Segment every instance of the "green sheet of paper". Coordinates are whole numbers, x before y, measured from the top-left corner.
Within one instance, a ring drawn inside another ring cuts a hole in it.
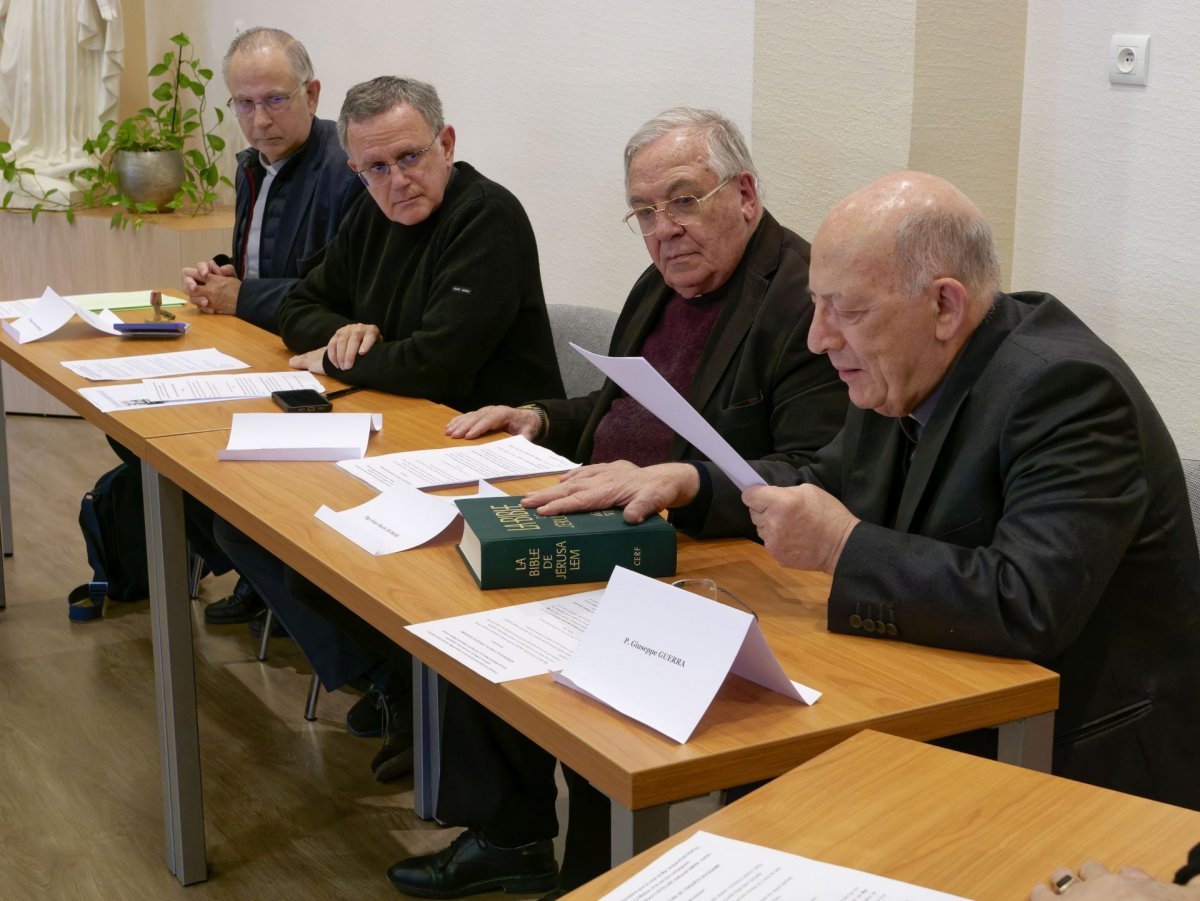
[[[107,308],[113,311],[146,307],[150,306],[150,290],[137,291],[70,295],[71,299],[78,303],[86,309],[93,311],[98,311]],[[186,303],[183,299],[163,294],[162,299],[162,306],[177,306]]]

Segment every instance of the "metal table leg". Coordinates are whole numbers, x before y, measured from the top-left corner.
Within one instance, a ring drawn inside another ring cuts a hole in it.
[[[414,657],[413,665],[414,801],[414,811],[418,817],[428,820],[436,815],[438,786],[440,775],[440,697],[437,673]]]
[[[6,416],[3,395],[2,375],[0,375],[0,541],[3,553],[0,557],[0,609],[6,608],[6,598],[3,557],[13,555],[13,542],[10,486],[7,449]]]
[[[142,468],[151,609],[151,620],[162,768],[167,865],[183,885],[206,880],[207,876],[194,664],[182,492],[143,460]]]
[[[1000,725],[999,730],[997,760],[1047,773],[1051,772],[1054,731],[1054,713],[1046,713]]]
[[[615,867],[667,837],[669,833],[669,803],[633,811],[615,801],[611,801],[611,863]]]

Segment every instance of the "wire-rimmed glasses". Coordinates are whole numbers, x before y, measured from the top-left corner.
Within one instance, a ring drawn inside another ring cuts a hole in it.
[[[419,163],[422,158],[434,145],[439,138],[436,133],[430,143],[422,149],[402,153],[393,163],[379,162],[355,171],[362,182],[369,187],[376,187],[386,183],[390,180],[392,167],[403,171]]]
[[[643,237],[653,234],[656,228],[659,214],[663,213],[676,223],[685,227],[696,222],[701,214],[702,205],[733,179],[727,178],[703,196],[684,195],[666,200],[656,204],[635,208],[625,215],[622,221],[636,234]]]
[[[672,587],[680,588],[722,603],[724,598],[731,601],[754,618],[758,619],[756,612],[735,595],[727,589],[717,584],[714,580],[706,578],[687,578],[677,580],[671,583]]]
[[[242,97],[232,97],[226,102],[226,106],[231,109],[240,120],[252,117],[256,108],[261,105],[268,115],[273,117],[287,111],[290,107],[292,98],[298,93],[307,87],[308,82],[302,82],[298,87],[288,94],[271,96],[258,101]]]

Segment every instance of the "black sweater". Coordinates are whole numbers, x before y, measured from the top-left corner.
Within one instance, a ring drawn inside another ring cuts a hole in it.
[[[529,220],[516,197],[463,162],[458,162],[441,205],[423,222],[409,227],[389,220],[369,195],[358,199],[327,250],[323,263],[300,282],[284,302],[279,313],[280,332],[288,348],[304,353],[326,345],[336,330],[349,323],[369,323],[378,326],[384,339],[346,370],[337,370],[326,357],[325,370],[348,383],[431,400],[465,411],[489,404],[519,405],[531,397],[563,395],[542,289],[536,244]]]

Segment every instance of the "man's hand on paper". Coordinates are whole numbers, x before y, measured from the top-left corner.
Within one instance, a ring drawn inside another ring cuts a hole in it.
[[[850,534],[859,521],[839,500],[816,486],[806,484],[793,487],[756,486],[743,490],[742,497],[767,551],[783,565],[798,569],[822,571],[832,575]]]
[[[231,265],[220,265],[213,260],[200,262],[194,267],[185,267],[182,271],[184,288],[189,300],[204,312],[212,313],[235,314],[241,282],[236,276],[236,269]]]
[[[532,493],[521,500],[525,507],[535,507],[540,515],[549,515],[623,507],[625,521],[639,523],[662,510],[683,505],[694,499],[699,490],[699,476],[690,464],[668,463],[643,468],[626,461],[586,466],[567,473],[558,484]]]
[[[1194,879],[1186,887],[1157,881],[1137,867],[1123,867],[1113,874],[1102,864],[1089,860],[1081,866],[1077,877],[1064,867],[1056,868],[1051,874],[1049,883],[1058,884],[1066,877],[1071,877],[1058,892],[1047,882],[1034,887],[1030,894],[1031,901],[1049,901],[1069,891],[1072,901],[1194,901],[1200,897],[1200,879]]]
[[[318,374],[326,374],[324,368],[325,346],[311,351],[293,356],[289,360],[289,366],[294,369],[303,370]]]
[[[502,430],[514,435],[520,435],[531,441],[536,437],[540,429],[540,418],[534,410],[504,406],[487,406],[477,410],[456,416],[446,426],[445,434],[451,438],[468,439],[477,438],[492,432]]]
[[[353,366],[356,357],[364,355],[381,339],[380,329],[373,324],[353,323],[338,329],[331,338],[326,349],[331,362],[337,369],[346,370]]]

